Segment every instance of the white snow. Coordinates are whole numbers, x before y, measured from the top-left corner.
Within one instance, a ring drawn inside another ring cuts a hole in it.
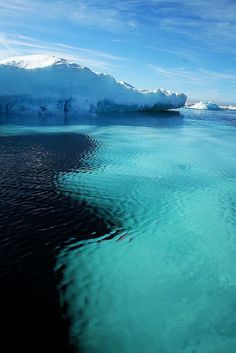
[[[53,65],[59,64],[66,61],[65,59],[57,58],[59,57],[46,55],[40,54],[42,55],[38,55],[18,56],[12,57],[2,60],[0,60],[0,65],[7,65],[16,66],[20,68],[29,69],[43,68],[46,67]]]
[[[230,105],[223,105],[225,106],[219,106],[223,109],[228,110],[236,110],[236,106]]]
[[[87,68],[80,65],[55,56],[43,55],[31,55],[25,56],[14,57],[0,61],[0,78],[1,82],[0,91],[0,112],[15,113],[32,113],[34,112],[42,114],[49,113],[66,113],[85,114],[111,112],[158,110],[177,108],[184,106],[187,97],[182,93],[176,93],[162,89],[148,90],[137,89],[125,82],[118,82],[110,75],[96,73]]]
[[[188,108],[202,110],[221,110],[221,108],[216,104],[211,101],[201,101],[192,105],[188,106],[186,107]]]

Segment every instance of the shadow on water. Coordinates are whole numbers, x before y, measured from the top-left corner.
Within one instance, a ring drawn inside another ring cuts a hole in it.
[[[0,341],[0,352],[7,353],[23,352],[28,353],[72,353],[73,349],[68,342],[68,329],[69,323],[67,319],[61,320],[64,313],[60,308],[58,295],[56,287],[59,280],[54,273],[55,257],[62,247],[69,241],[87,239],[89,233],[96,237],[108,233],[113,226],[112,220],[106,220],[99,217],[99,211],[84,203],[77,201],[57,192],[55,185],[55,177],[60,173],[67,172],[73,169],[83,170],[91,168],[87,162],[90,156],[95,153],[98,147],[95,141],[85,135],[72,133],[40,134],[36,131],[36,135],[0,136],[0,220],[0,326],[2,337]],[[187,111],[182,113],[171,111],[171,112],[115,114],[87,117],[48,117],[0,116],[0,131],[3,124],[16,125],[35,127],[82,125],[101,126],[129,126],[167,128],[182,128],[185,124],[186,115],[192,117],[194,121],[201,120],[201,115]],[[202,119],[213,119],[213,113],[209,113],[209,118],[205,114]],[[231,114],[227,120],[235,122],[235,115]],[[216,115],[220,118],[223,113]]]
[[[101,116],[97,117],[96,122],[98,126],[109,126],[113,125],[132,126],[146,127],[169,128],[177,128],[183,126],[183,115],[178,111],[167,111],[151,112],[143,112],[123,114],[104,114]]]
[[[35,126],[57,126],[86,125],[92,125],[100,127],[103,126],[115,126],[119,125],[126,126],[157,127],[162,128],[166,127],[171,128],[182,127],[184,115],[177,111],[159,111],[157,112],[143,112],[115,113],[87,116],[75,116],[67,114],[63,116],[47,115],[40,116],[14,115],[15,116],[0,115],[0,128],[2,124],[11,124]]]
[[[108,233],[113,226],[112,222],[101,218],[98,211],[85,204],[58,193],[55,187],[55,178],[60,173],[67,172],[73,169],[82,170],[91,168],[87,163],[89,157],[99,148],[94,141],[86,135],[71,133],[43,134],[37,133],[30,135],[0,136],[0,300],[0,310],[1,314],[0,325],[2,336],[0,343],[0,352],[7,353],[14,353],[20,351],[27,353],[73,353],[73,347],[69,345],[68,334],[69,322],[61,317],[65,314],[60,307],[57,289],[57,284],[59,280],[54,273],[55,258],[60,249],[69,241],[75,241],[87,239],[89,233],[96,237]],[[183,123],[183,118],[179,112],[167,112],[147,113],[112,114],[100,116],[86,117],[48,117],[0,116],[0,131],[3,125],[13,126],[17,125],[35,127],[82,125],[101,126],[143,126],[164,128],[181,127]]]
[[[86,156],[94,152],[97,146],[87,135],[71,134],[47,134],[12,136],[0,137],[0,293],[1,331],[0,352],[7,353],[23,352],[28,353],[66,353],[73,352],[73,348],[68,344],[68,321],[62,319],[63,313],[60,306],[56,287],[59,279],[55,277],[54,268],[56,255],[61,247],[71,238],[78,240],[86,239],[88,234],[101,235],[107,232],[109,226],[103,219],[96,217],[96,211],[84,203],[77,202],[56,192],[54,181],[57,173],[70,170],[72,168],[89,168],[86,164]]]

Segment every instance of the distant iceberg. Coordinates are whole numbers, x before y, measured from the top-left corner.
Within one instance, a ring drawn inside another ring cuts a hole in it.
[[[211,101],[201,101],[192,105],[188,105],[187,108],[202,110],[221,110],[223,109],[216,104]]]
[[[27,56],[19,56],[0,61],[0,77],[1,81],[0,92],[0,113],[35,113],[40,114],[55,113],[92,114],[108,112],[147,111],[149,110],[154,111],[184,107],[187,97],[182,93],[176,93],[162,89],[149,90],[137,89],[125,82],[117,82],[112,76],[105,74],[98,74],[85,67],[73,62],[53,56],[43,55],[31,55]]]
[[[229,110],[236,110],[236,106],[229,105],[227,108]]]
[[[236,106],[230,105],[224,105],[226,106],[221,106],[222,109],[227,110],[235,110],[236,112]]]

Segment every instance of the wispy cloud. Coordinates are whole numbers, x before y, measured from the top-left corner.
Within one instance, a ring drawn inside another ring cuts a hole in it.
[[[33,5],[32,7],[33,2],[30,4],[29,2],[28,4],[26,0],[10,0],[6,2],[1,1],[0,3],[0,7],[1,11],[7,12],[16,11],[23,11],[25,12],[32,11],[33,7]]]
[[[198,71],[200,73],[204,75],[202,76],[209,78],[207,79],[218,80],[231,81],[235,82],[236,80],[236,70],[233,72],[221,72],[208,70],[200,68]]]
[[[236,88],[235,84],[236,80],[236,70],[224,72],[220,72],[198,68],[192,70],[188,70],[184,68],[172,68],[166,67],[150,64],[146,66],[158,77],[160,81],[164,81],[162,79],[171,87],[176,87],[177,90],[180,86],[187,94],[189,98],[196,99],[205,99],[218,100],[219,102],[226,101],[231,101],[235,100],[235,96]],[[222,87],[224,86],[223,92],[227,91],[227,95],[222,94]]]
[[[215,0],[182,0],[180,4],[179,0],[178,0],[166,1],[166,6],[159,8],[159,13],[160,17],[159,21],[159,25],[161,29],[172,33],[179,34],[191,40],[192,44],[199,47],[202,46],[202,49],[210,51],[221,52],[231,52],[236,53],[235,47],[233,44],[236,40],[236,19],[235,15],[236,11],[236,2],[229,0],[221,0],[216,2]],[[169,14],[165,13],[169,7]]]
[[[66,50],[71,50],[84,53],[95,56],[96,57],[101,57],[105,59],[117,61],[129,61],[131,60],[124,57],[118,56],[117,56],[107,53],[91,49],[78,47],[79,46],[73,46],[61,43],[58,43],[57,46]]]
[[[5,3],[0,3],[0,10],[3,15],[10,15],[14,16],[20,13],[25,16],[31,13],[40,14],[38,13],[43,13],[45,18],[49,17],[54,18],[65,18],[80,25],[97,27],[114,31],[132,30],[137,27],[137,23],[133,17],[133,11],[127,13],[127,9],[131,9],[131,4],[123,2],[121,7],[122,1],[114,2],[112,5],[109,1],[81,0],[54,0],[46,2],[42,0],[9,0]]]
[[[81,26],[95,27],[112,31],[133,31],[139,28],[150,28],[158,34],[159,30],[182,35],[189,38],[197,45],[205,43],[209,50],[228,51],[234,50],[233,42],[236,42],[236,2],[231,0],[220,0],[216,2],[215,0],[147,0],[143,1],[139,0],[119,0],[112,2],[109,0],[53,0],[49,1],[39,0],[9,0],[7,1],[0,1],[0,12],[4,18],[8,16],[15,18],[19,15],[25,17],[33,13],[37,16],[42,13],[44,18],[59,18],[62,20],[68,20]]]
[[[157,52],[158,53],[166,53],[172,55],[177,56],[185,60],[189,60],[194,61],[195,57],[191,50],[189,48],[183,47],[175,49],[176,48],[170,49],[172,48],[164,48],[156,46],[152,46],[146,45],[145,47],[146,49],[150,49]]]
[[[79,24],[83,24],[85,25],[98,27],[113,30],[123,30],[134,29],[137,27],[137,23],[133,20],[126,17],[128,16],[122,16],[122,12],[114,8],[106,7],[102,8],[96,4],[80,4],[78,8],[69,15],[70,19]]]
[[[192,71],[187,70],[184,68],[169,68],[158,66],[159,65],[148,64],[147,67],[153,71],[156,75],[162,76],[169,79],[173,80],[177,80],[182,82],[185,81],[191,80],[192,81],[199,82],[202,80],[201,79],[197,73]]]
[[[22,35],[0,34],[0,55],[2,58],[14,55],[22,55],[39,53],[43,53],[56,55],[60,56],[77,61],[82,65],[87,65],[96,70],[103,71],[109,71],[113,69],[122,62],[130,60],[121,56],[117,56],[104,52],[95,50],[88,48],[73,46],[62,43],[50,43],[35,39],[31,37]]]
[[[202,82],[205,80],[220,80],[236,82],[236,69],[235,72],[220,72],[208,70],[202,68],[198,68],[194,70],[187,70],[184,68],[169,68],[158,66],[159,65],[148,64],[147,67],[152,70],[155,74],[166,77],[166,78],[177,79],[182,81],[187,80],[191,80],[197,82]]]

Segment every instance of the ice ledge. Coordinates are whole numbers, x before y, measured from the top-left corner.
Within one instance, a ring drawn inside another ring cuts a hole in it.
[[[14,57],[0,61],[0,76],[1,80],[0,93],[0,113],[27,113],[27,112],[40,114],[53,113],[64,113],[85,114],[110,112],[145,111],[149,110],[153,111],[180,108],[185,105],[186,99],[186,95],[169,91],[163,89],[147,90],[137,89],[131,85],[125,82],[117,82],[112,76],[104,74],[98,74],[85,67],[62,58],[54,56],[42,55],[31,55],[27,56]]]

